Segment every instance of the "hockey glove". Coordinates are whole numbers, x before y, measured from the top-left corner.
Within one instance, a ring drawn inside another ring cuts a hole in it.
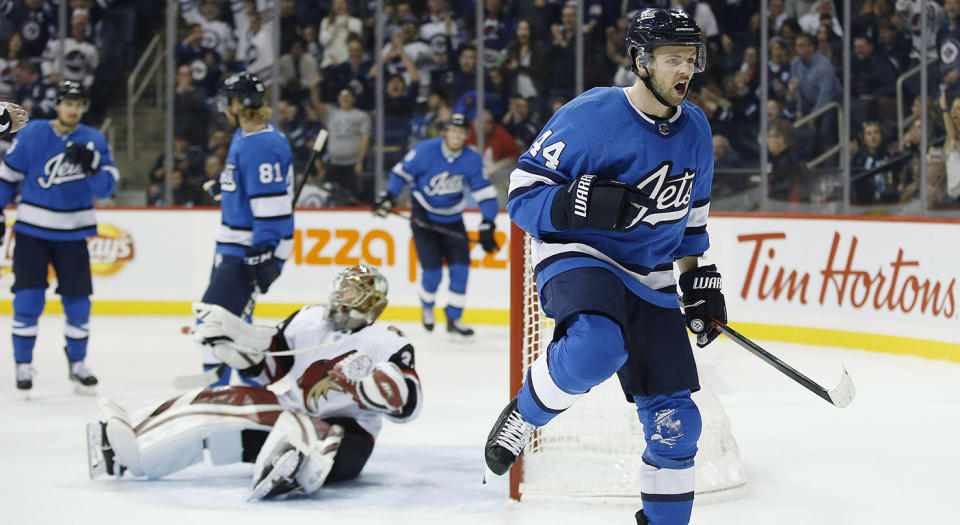
[[[5,239],[6,222],[5,217],[1,212],[0,215],[0,245],[1,247]]]
[[[726,323],[727,319],[724,298],[721,291],[721,277],[715,265],[709,265],[691,270],[680,275],[679,286],[682,294],[680,300],[689,330],[697,335],[697,346],[702,348],[714,340],[720,333],[718,329],[712,325],[711,318]]]
[[[478,231],[479,235],[479,242],[483,250],[487,253],[495,253],[499,250],[499,246],[495,239],[494,230],[495,232],[495,222],[488,220],[484,220],[479,227]]]
[[[380,218],[385,218],[391,213],[394,206],[394,198],[388,193],[384,192],[376,201],[373,207],[373,213]]]
[[[561,230],[591,228],[622,232],[632,228],[649,207],[651,199],[638,189],[619,181],[598,179],[596,175],[585,174],[579,176],[558,192],[553,201],[551,209],[551,220],[554,226]]]
[[[221,186],[219,181],[219,177],[212,179],[210,179],[203,183],[202,188],[215,202],[220,202],[222,198]]]
[[[96,150],[92,141],[85,146],[70,141],[67,145],[64,160],[76,165],[88,176],[93,175],[99,169],[100,159],[100,153]]]
[[[330,380],[342,390],[352,396],[361,408],[392,415],[400,415],[409,395],[409,388],[399,367],[391,361],[375,363],[369,355],[354,352],[335,365],[329,374]]]
[[[266,245],[259,247],[247,248],[244,259],[244,263],[249,279],[257,285],[261,293],[266,293],[271,285],[279,276],[281,272],[280,264],[277,258],[273,256],[274,247],[270,245]]]

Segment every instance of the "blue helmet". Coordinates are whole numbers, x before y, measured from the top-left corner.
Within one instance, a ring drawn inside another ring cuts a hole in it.
[[[646,65],[647,60],[651,57],[653,48],[660,46],[692,46],[696,48],[695,68],[696,72],[702,72],[706,64],[706,49],[702,39],[702,31],[696,22],[682,9],[669,9],[649,8],[644,10],[633,18],[626,36],[627,53],[631,60],[631,69],[639,75],[636,64],[638,56],[642,65]]]

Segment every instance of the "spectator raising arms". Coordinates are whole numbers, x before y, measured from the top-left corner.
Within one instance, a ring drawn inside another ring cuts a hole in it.
[[[348,37],[353,34],[361,37],[363,29],[360,19],[349,16],[346,0],[333,0],[329,14],[321,22],[319,35],[320,41],[324,48],[324,56],[321,66],[325,67],[341,63],[347,59],[349,51],[347,45]]]

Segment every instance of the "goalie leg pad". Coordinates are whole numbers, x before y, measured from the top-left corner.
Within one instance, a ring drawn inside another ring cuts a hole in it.
[[[253,491],[251,495],[252,499],[280,499],[292,496],[310,495],[321,487],[332,469],[335,457],[344,434],[343,426],[329,424],[324,421],[285,410],[279,417],[261,449],[254,466]],[[294,457],[298,460],[294,471],[286,472]]]
[[[694,496],[695,481],[694,474],[694,457],[702,427],[701,417],[698,409],[691,399],[689,390],[650,397],[635,396],[635,401],[638,407],[638,414],[643,425],[647,447],[644,453],[640,476],[641,496],[644,514],[654,523],[689,523]]]

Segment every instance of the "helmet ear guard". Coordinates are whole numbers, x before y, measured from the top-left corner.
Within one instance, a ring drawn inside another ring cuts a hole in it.
[[[387,298],[388,284],[386,279],[375,267],[359,264],[345,269],[339,273],[332,283],[332,290],[329,298],[328,319],[336,329],[354,331],[373,323],[382,314],[388,303]]]

